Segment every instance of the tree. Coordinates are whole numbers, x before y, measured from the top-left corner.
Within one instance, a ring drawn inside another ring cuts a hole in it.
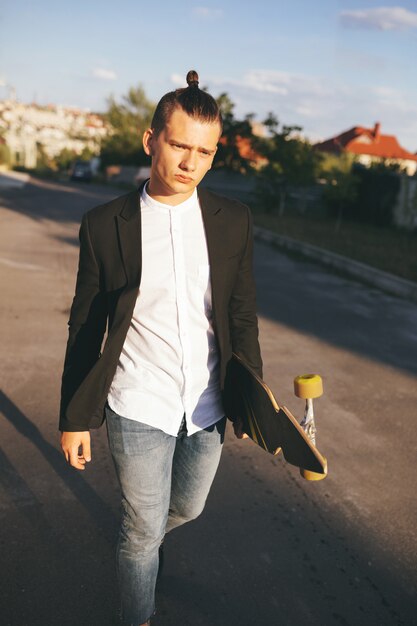
[[[142,134],[150,125],[155,104],[147,98],[143,86],[131,87],[127,94],[123,96],[121,102],[117,102],[113,95],[108,99],[108,110],[105,117],[112,129],[110,135],[103,141],[101,151],[101,161],[102,167],[113,164],[138,165],[146,163],[147,159],[142,146]]]
[[[0,165],[4,165],[9,166],[11,163],[11,156],[10,151],[8,147],[5,142],[3,143],[0,136]]]
[[[64,171],[68,171],[71,166],[73,162],[76,157],[76,152],[67,148],[64,148],[55,158],[55,162],[59,170]]]
[[[401,177],[399,165],[383,162],[378,163],[374,163],[368,168],[356,163],[352,170],[358,178],[358,193],[357,198],[352,207],[350,213],[351,218],[359,221],[366,222],[379,226],[383,226],[387,227],[393,225],[393,214],[394,210],[400,190],[401,182]]]
[[[352,170],[352,166],[354,161],[352,156],[346,153],[338,155],[327,155],[323,157],[321,169],[322,178],[327,182],[323,194],[323,199],[331,212],[336,214],[335,233],[339,232],[342,222],[344,214],[350,212],[358,197],[358,186],[360,181],[358,176]]]
[[[83,161],[89,161],[94,157],[96,156],[95,152],[89,147],[88,146],[84,146],[79,156],[79,159]]]
[[[223,123],[223,131],[216,155],[214,167],[219,168],[225,168],[232,171],[245,173],[251,170],[251,160],[249,156],[243,156],[241,147],[244,143],[247,153],[251,154],[254,137],[251,123],[255,114],[247,114],[243,120],[237,120],[234,115],[233,111],[235,106],[227,93],[222,93],[216,100],[222,115]]]
[[[43,145],[39,142],[36,142],[37,157],[36,160],[36,170],[40,173],[49,172],[52,170],[56,170],[56,165],[54,159],[48,156]]]
[[[260,152],[267,160],[267,164],[258,171],[257,197],[265,210],[270,211],[279,206],[279,214],[284,215],[289,186],[294,186],[302,189],[302,205],[305,205],[305,188],[314,183],[318,174],[321,157],[318,153],[314,151],[310,143],[300,138],[298,133],[303,129],[298,126],[289,126],[283,125],[279,131],[279,121],[274,114],[270,113],[264,123],[269,132],[269,136],[265,138],[258,138],[254,144],[254,148]]]

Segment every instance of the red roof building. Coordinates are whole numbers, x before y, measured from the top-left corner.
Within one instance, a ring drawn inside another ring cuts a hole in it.
[[[396,137],[391,135],[384,135],[380,133],[381,123],[376,123],[373,129],[357,126],[334,137],[323,142],[317,144],[313,147],[321,151],[331,153],[336,153],[347,152],[358,156],[358,160],[365,165],[370,165],[373,161],[388,160],[389,162],[398,163],[404,167],[409,175],[415,175],[417,168],[417,155],[409,152],[405,149],[401,147]]]
[[[240,156],[244,159],[248,160],[252,166],[258,169],[264,165],[268,162],[266,158],[261,155],[253,149],[250,139],[239,135],[235,136],[235,146]],[[228,143],[227,137],[222,136],[218,142],[226,147]]]

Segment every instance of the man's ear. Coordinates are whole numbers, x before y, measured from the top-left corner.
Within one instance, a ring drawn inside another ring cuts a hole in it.
[[[152,156],[152,146],[153,132],[151,128],[149,128],[144,132],[143,137],[143,146],[145,154],[149,156]]]

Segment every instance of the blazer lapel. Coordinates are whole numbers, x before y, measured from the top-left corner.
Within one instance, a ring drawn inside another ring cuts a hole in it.
[[[225,230],[222,226],[222,221],[223,211],[218,199],[214,200],[210,193],[203,189],[198,189],[198,195],[201,207],[206,237],[210,267],[212,296],[213,310],[215,324],[221,317],[221,310],[223,276],[222,275],[224,269],[222,261],[225,255],[225,242],[224,238],[226,234]]]
[[[218,266],[217,260],[219,256],[224,256],[224,252],[222,236],[222,232],[220,229],[222,213],[222,208],[218,201],[214,201],[211,195],[207,193],[204,189],[198,191],[198,195],[202,211],[203,220],[206,236],[209,258],[211,269]]]
[[[141,233],[140,189],[128,195],[120,214],[116,216],[119,237],[120,249],[127,279],[129,285],[139,285],[140,281],[142,264]]]

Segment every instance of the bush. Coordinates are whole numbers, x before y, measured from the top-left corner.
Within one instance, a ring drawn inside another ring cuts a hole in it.
[[[326,207],[328,215],[337,219],[336,229],[339,229],[343,218],[347,218],[351,217],[353,207],[358,198],[358,194],[359,178],[351,171],[346,171],[336,166],[334,166],[322,176],[326,181],[326,185],[323,191],[323,201]]]
[[[379,226],[391,226],[393,223],[393,213],[400,188],[400,176],[395,170],[383,164],[374,165],[370,169],[355,163],[352,170],[358,179],[358,193],[356,199],[349,208],[349,212],[347,216],[357,221],[361,221]]]
[[[340,225],[341,218],[353,221],[366,223],[378,226],[391,226],[393,222],[393,213],[400,188],[400,178],[398,168],[387,165],[383,162],[374,164],[369,168],[353,160],[347,154],[325,159],[322,177],[327,183],[323,193],[323,198],[330,216],[336,216]]]

